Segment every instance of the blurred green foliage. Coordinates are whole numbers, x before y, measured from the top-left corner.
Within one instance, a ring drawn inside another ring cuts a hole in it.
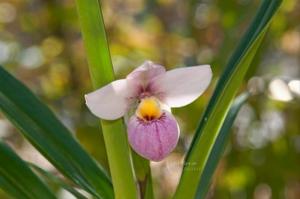
[[[208,198],[279,198],[298,199],[300,194],[300,124],[299,120],[300,108],[300,91],[290,86],[291,80],[300,80],[300,28],[299,24],[300,12],[300,0],[286,0],[275,18],[259,52],[251,66],[244,89],[250,88],[261,91],[245,105],[238,116],[231,141],[219,166]],[[162,199],[168,198],[174,190],[181,169],[177,169],[190,142],[200,116],[208,101],[215,83],[226,62],[256,10],[260,1],[240,0],[193,0],[187,1],[165,0],[102,0],[103,10],[114,67],[117,77],[123,77],[147,58],[163,65],[169,69],[180,66],[211,63],[214,74],[214,82],[206,93],[194,103],[184,108],[173,110],[181,126],[181,140],[176,150],[165,162],[152,164],[155,185],[162,191],[155,193]],[[108,169],[103,139],[99,132],[98,119],[91,115],[85,106],[83,95],[92,89],[77,17],[74,0],[1,0],[0,5],[0,64],[3,65],[26,84],[50,106],[67,126],[75,131],[83,146],[103,165]],[[21,155],[26,145],[4,118],[0,117],[0,138],[13,145]],[[2,193],[0,191],[0,198],[7,198]],[[31,159],[22,154],[25,159]]]

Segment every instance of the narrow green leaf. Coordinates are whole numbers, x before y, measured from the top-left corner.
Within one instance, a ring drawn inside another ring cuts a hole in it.
[[[196,196],[195,198],[205,198],[208,189],[211,182],[211,179],[219,161],[222,155],[230,135],[230,131],[234,121],[239,111],[242,106],[247,100],[249,97],[249,93],[244,93],[242,94],[236,98],[229,111],[221,128],[216,140],[210,153],[206,164],[203,170],[203,174],[200,179],[197,189]]]
[[[55,199],[55,196],[48,188],[31,170],[22,159],[19,158],[7,145],[0,141],[0,185],[5,191],[13,196],[18,198],[39,199],[43,196],[43,199]]]
[[[109,51],[101,9],[99,0],[76,0],[80,22],[81,24],[82,34],[86,49],[87,59],[94,88],[96,89],[114,80],[114,73]],[[137,188],[133,172],[133,167],[130,156],[126,133],[124,128],[123,121],[121,119],[113,121],[109,121],[101,120],[101,124],[109,162],[110,170],[114,187],[115,198],[120,199],[133,199],[138,197]]]
[[[6,194],[13,197],[13,198],[28,199],[26,195],[21,191],[11,183],[5,178],[4,177],[0,175],[0,189],[5,190]]]
[[[195,135],[189,151],[186,157],[185,164],[179,185],[174,196],[175,199],[188,198],[194,198],[198,183],[202,175],[209,156],[219,132],[233,99],[241,84],[251,62],[265,34],[271,19],[279,7],[281,0],[264,0],[249,28],[231,57],[217,85],[213,95],[203,116]]]
[[[77,141],[73,138],[68,130],[42,102],[27,88],[2,68],[0,66],[0,109],[7,117],[20,131],[51,163],[67,177],[93,195],[99,198],[113,198],[113,191],[111,183],[109,179],[101,167],[97,165],[94,161],[82,148]]]
[[[63,180],[49,172],[32,163],[28,162],[27,163],[28,167],[29,166],[35,171],[43,177],[48,181],[54,183],[60,187],[68,191],[69,192],[78,199],[87,199],[87,198],[75,189],[70,185],[65,183]]]

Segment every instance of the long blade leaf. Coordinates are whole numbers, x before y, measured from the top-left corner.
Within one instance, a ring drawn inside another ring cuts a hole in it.
[[[18,155],[13,152],[7,145],[0,141],[0,187],[9,194],[13,196],[18,198],[39,199],[43,196],[43,199],[55,199],[55,196],[48,188],[31,170],[22,159],[18,157]]]
[[[76,0],[83,38],[87,55],[87,60],[89,65],[90,73],[94,88],[96,89],[114,80],[114,74],[108,45],[106,37],[105,29],[99,0]],[[122,119],[110,121],[101,120],[101,125],[107,152],[111,175],[114,186],[115,197],[118,199],[132,199],[137,198],[137,188],[133,172],[133,166],[131,160],[127,138]]]
[[[230,130],[237,115],[240,109],[244,103],[245,103],[249,96],[249,93],[244,93],[242,94],[236,98],[229,111],[222,126],[217,138],[210,153],[206,164],[203,171],[203,174],[200,179],[199,183],[197,187],[196,197],[194,198],[205,198],[205,196],[209,187],[213,174],[222,155],[225,147],[230,135]]]
[[[79,185],[87,191],[99,198],[113,198],[113,191],[111,183],[109,179],[102,168],[96,164],[92,158],[86,153],[75,139],[71,135],[67,129],[55,116],[48,107],[43,104],[32,92],[1,67],[0,68],[0,109],[7,117],[20,131],[51,163],[67,177],[71,179],[75,183]]]
[[[55,183],[55,184],[69,192],[78,199],[87,199],[87,198],[70,185],[66,183],[61,179],[50,172],[45,170],[38,166],[32,163],[28,162],[27,163],[28,167],[29,166],[35,171],[39,174],[42,175],[40,176],[50,182]]]
[[[20,190],[11,183],[7,179],[0,175],[0,189],[5,190],[6,194],[15,198],[26,199],[31,199],[29,198]]]
[[[217,85],[213,95],[203,116],[195,135],[189,151],[186,157],[185,165],[178,188],[177,189],[174,197],[175,199],[188,198],[194,198],[198,183],[202,175],[209,156],[219,132],[234,97],[240,86],[252,60],[265,34],[270,21],[279,7],[281,0],[264,0],[249,28],[231,57]]]

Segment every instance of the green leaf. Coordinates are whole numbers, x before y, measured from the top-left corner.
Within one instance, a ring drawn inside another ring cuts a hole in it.
[[[194,198],[198,184],[208,160],[211,151],[216,140],[233,99],[240,86],[252,60],[265,34],[270,21],[277,10],[278,10],[281,0],[264,0],[249,28],[231,57],[217,85],[213,95],[203,116],[195,135],[189,151],[186,157],[183,171],[180,182],[174,197],[175,199],[188,198]]]
[[[7,179],[0,175],[0,189],[3,189],[0,191],[4,190],[3,191],[5,190],[6,194],[15,198],[19,198],[22,199],[22,197],[27,199],[25,195],[16,187],[7,180]]]
[[[28,162],[27,163],[28,167],[29,166],[35,171],[43,177],[48,181],[54,183],[60,187],[68,191],[69,192],[78,199],[87,199],[87,198],[75,189],[70,185],[65,183],[63,180],[49,172],[32,163]]]
[[[229,111],[221,128],[216,140],[210,153],[206,164],[203,170],[203,174],[200,179],[197,189],[196,195],[195,198],[205,198],[205,196],[209,187],[213,174],[222,155],[230,135],[230,131],[234,121],[240,109],[249,97],[249,93],[244,93],[242,94],[236,98]]]
[[[101,9],[99,0],[76,0],[83,38],[85,46],[90,73],[94,88],[96,89],[114,80],[114,73],[109,51]],[[114,188],[115,196],[118,199],[133,199],[138,197],[136,183],[134,178],[133,165],[132,165],[127,137],[123,123],[121,119],[113,121],[109,121],[101,120],[101,125],[108,157],[108,160]]]
[[[13,198],[24,199],[28,199],[25,194],[21,191],[11,183],[5,178],[4,177],[0,175],[0,189],[5,190],[6,194],[13,197]]]
[[[0,66],[0,109],[7,117],[34,146],[60,171],[67,177],[93,195],[99,198],[113,198],[113,191],[111,183],[106,174],[82,148],[79,144],[71,135],[67,129],[55,116],[48,107],[43,104],[31,91],[2,68]]]
[[[0,186],[5,191],[15,197],[20,199],[24,198],[29,199],[40,199],[42,195],[44,199],[55,199],[55,196],[48,188],[31,170],[22,159],[19,158],[7,145],[0,141]]]

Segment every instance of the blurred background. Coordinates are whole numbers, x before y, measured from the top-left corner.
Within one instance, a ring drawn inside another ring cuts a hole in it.
[[[285,0],[271,26],[241,88],[241,92],[249,88],[258,91],[243,107],[236,120],[224,157],[218,166],[208,198],[224,199],[231,198],[243,199],[250,198],[260,199],[277,198],[300,199],[300,61],[300,0]],[[175,151],[164,161],[151,164],[157,198],[168,199],[174,191],[179,179],[184,154],[187,150],[203,111],[209,100],[215,85],[230,56],[259,6],[260,0],[191,0],[187,1],[173,0],[103,0],[102,3],[112,58],[117,78],[122,78],[145,60],[150,60],[163,65],[169,69],[181,66],[203,64],[211,64],[214,75],[213,83],[203,96],[189,106],[173,110],[180,124],[181,130],[180,141]],[[98,121],[85,107],[83,95],[92,89],[74,0],[0,0],[0,64],[23,82],[48,105],[80,141],[83,146],[108,170],[103,139],[99,130]],[[0,112],[0,138],[11,145],[26,160],[31,161],[58,175],[56,170],[27,142],[20,135]],[[69,194],[58,189],[61,198],[70,198]],[[9,198],[0,190],[0,199]]]

